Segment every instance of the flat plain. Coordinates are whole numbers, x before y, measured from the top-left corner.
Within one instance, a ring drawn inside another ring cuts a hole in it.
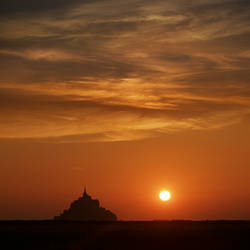
[[[24,249],[28,250],[55,249],[62,250],[117,249],[126,249],[130,250],[135,249],[164,249],[181,250],[185,249],[196,250],[228,250],[232,249],[243,250],[250,250],[250,221],[129,221],[107,222],[74,222],[52,221],[0,221],[0,236],[2,249]]]

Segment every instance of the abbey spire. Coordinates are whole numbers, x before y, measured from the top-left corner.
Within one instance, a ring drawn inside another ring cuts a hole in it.
[[[92,197],[88,195],[86,190],[86,186],[85,184],[84,189],[83,196],[82,197],[86,199],[86,198],[90,198]]]

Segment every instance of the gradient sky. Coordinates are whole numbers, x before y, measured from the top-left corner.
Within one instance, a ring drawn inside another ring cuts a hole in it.
[[[2,0],[0,4],[0,183],[0,219],[43,219],[53,217],[69,206],[70,202],[81,194],[86,183],[91,196],[100,198],[102,205],[116,213],[120,219],[250,219],[250,0],[129,0],[125,1],[117,0]],[[157,196],[162,188],[170,189],[173,197],[168,203],[162,203]]]

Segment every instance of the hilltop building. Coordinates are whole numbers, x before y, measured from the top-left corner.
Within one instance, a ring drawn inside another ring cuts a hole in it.
[[[86,186],[85,186],[83,194],[80,198],[72,202],[69,209],[68,210],[64,210],[63,213],[58,216],[53,217],[56,220],[61,220],[80,221],[116,221],[117,219],[116,215],[110,211],[100,206],[99,200],[95,199],[92,199],[90,195],[88,195],[86,190]]]

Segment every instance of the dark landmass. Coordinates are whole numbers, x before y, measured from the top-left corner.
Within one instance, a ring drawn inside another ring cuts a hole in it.
[[[58,216],[55,216],[54,220],[73,221],[115,221],[117,220],[117,216],[112,212],[100,206],[100,202],[96,199],[92,199],[90,195],[87,194],[86,188],[85,186],[83,195],[78,199],[72,202],[69,209],[68,210],[64,210],[63,213]]]
[[[232,249],[239,250],[250,250],[250,221],[154,221],[146,222],[138,221],[124,222],[120,221],[116,222],[99,222],[45,221],[0,221],[0,232],[2,249],[14,249],[39,250],[43,249],[70,250],[111,249],[119,250],[146,249],[160,249],[183,250],[187,249],[194,250],[228,250]]]

